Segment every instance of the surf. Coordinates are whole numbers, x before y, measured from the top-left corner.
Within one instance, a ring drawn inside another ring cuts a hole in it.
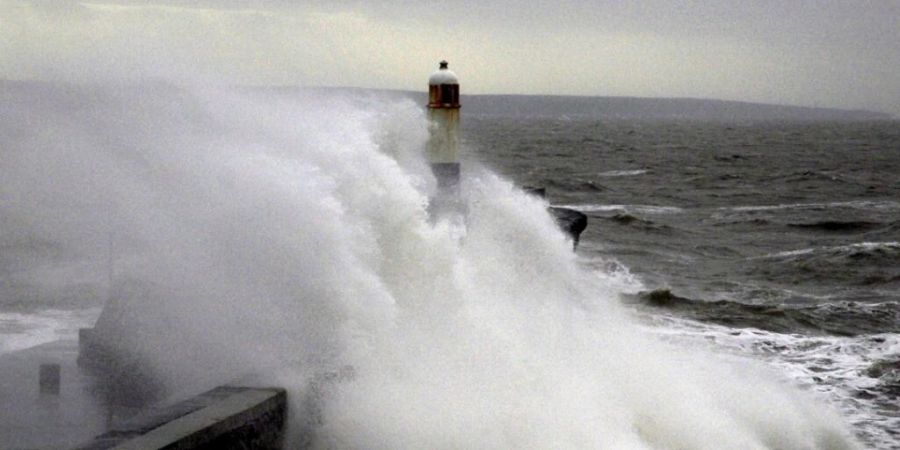
[[[857,448],[842,419],[813,395],[752,360],[725,358],[710,351],[668,343],[640,330],[634,316],[620,304],[618,280],[602,271],[587,270],[546,211],[547,204],[477,163],[477,148],[467,148],[469,168],[459,187],[468,209],[463,240],[453,224],[428,220],[427,203],[437,187],[422,154],[428,132],[421,106],[405,97],[376,96],[367,101],[341,93],[302,93],[273,98],[252,93],[194,87],[163,90],[155,102],[133,92],[115,92],[113,105],[130,104],[124,118],[115,106],[95,103],[91,118],[46,115],[39,134],[7,138],[10,158],[3,175],[16,174],[5,190],[25,202],[38,192],[72,204],[79,221],[41,221],[40,233],[74,246],[79,231],[114,224],[118,246],[115,298],[125,306],[113,329],[123,347],[138,357],[173,391],[186,386],[214,385],[236,379],[288,387],[292,413],[288,444],[325,448],[519,447],[526,448]],[[38,201],[28,218],[59,215],[53,207]],[[25,177],[43,171],[55,173],[54,179]],[[7,205],[3,213],[27,214]],[[103,204],[102,221],[92,205]],[[170,111],[190,112],[172,118]]]

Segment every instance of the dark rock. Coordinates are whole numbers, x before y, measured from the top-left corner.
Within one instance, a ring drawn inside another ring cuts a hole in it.
[[[541,198],[546,198],[546,188],[542,187],[528,186],[523,186],[523,191],[528,194],[537,196]]]
[[[641,292],[639,295],[640,299],[650,305],[655,306],[662,307],[691,304],[689,299],[677,296],[668,289],[656,289],[649,292]]]
[[[583,232],[587,225],[587,216],[580,212],[569,208],[553,207],[549,207],[548,210],[553,216],[558,226],[573,239],[573,247],[577,247],[581,233]]]
[[[560,229],[573,239],[573,248],[577,248],[579,240],[581,234],[587,226],[587,216],[579,211],[567,208],[555,207],[550,206],[547,210],[554,218]],[[525,186],[522,188],[525,193],[546,199],[546,188],[533,186]]]

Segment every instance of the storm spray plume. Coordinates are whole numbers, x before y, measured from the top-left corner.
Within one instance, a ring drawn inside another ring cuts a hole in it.
[[[469,171],[459,186],[468,211],[464,234],[446,222],[431,223],[426,205],[437,187],[423,153],[428,133],[423,107],[408,98],[380,93],[367,103],[336,92],[271,92],[178,88],[166,85],[136,87],[7,85],[0,144],[4,240],[15,234],[53,242],[71,254],[95,257],[112,232],[115,251],[114,299],[122,312],[97,323],[173,392],[192,386],[212,386],[237,379],[287,387],[290,406],[289,445],[323,448],[734,448],[823,449],[856,448],[839,418],[808,395],[785,385],[773,374],[746,359],[737,361],[663,342],[642,333],[618,301],[618,287],[609,274],[585,270],[546,211],[546,204],[484,168]],[[91,282],[102,283],[102,269]]]

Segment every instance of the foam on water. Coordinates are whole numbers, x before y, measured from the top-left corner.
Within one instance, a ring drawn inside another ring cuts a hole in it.
[[[900,209],[900,202],[886,200],[884,201],[856,200],[852,201],[848,201],[821,203],[804,203],[788,204],[766,205],[724,207],[719,209],[744,212],[769,211],[773,210],[794,209],[803,210],[833,208],[846,208],[867,210],[871,209],[878,210],[891,210]]]
[[[605,177],[612,177],[633,176],[642,175],[647,173],[647,169],[637,169],[633,170],[613,170],[599,173],[598,176]]]
[[[683,208],[672,206],[642,205],[596,204],[572,204],[570,205],[559,205],[562,207],[576,209],[585,212],[596,212],[619,211],[640,213],[647,214],[674,214],[684,212]]]
[[[731,361],[708,351],[665,342],[638,328],[617,299],[624,282],[584,269],[545,209],[548,205],[487,170],[467,166],[462,189],[468,208],[464,232],[453,222],[430,222],[425,206],[436,188],[421,155],[428,132],[421,107],[408,100],[304,96],[263,101],[245,95],[197,90],[166,101],[134,103],[139,113],[122,118],[110,112],[97,119],[119,135],[105,140],[49,139],[31,155],[12,159],[9,167],[27,174],[52,167],[58,175],[53,181],[20,179],[10,186],[24,197],[31,188],[76,202],[84,195],[101,197],[113,212],[117,232],[132,248],[119,269],[120,278],[134,281],[117,293],[123,315],[99,325],[175,387],[199,380],[218,383],[252,373],[260,383],[288,386],[292,410],[289,445],[347,448],[787,448],[856,448],[841,418],[810,396],[752,360]],[[173,103],[197,116],[168,120]],[[44,233],[66,237],[66,229],[46,223]],[[91,121],[79,125],[84,136],[100,126]],[[46,126],[71,132],[72,121]]]
[[[852,251],[861,251],[890,250],[900,250],[900,242],[860,242],[851,244],[836,246],[802,249],[778,252],[757,257],[753,257],[748,259],[765,259],[788,258],[798,256],[807,255],[819,252],[834,253],[844,253]]]
[[[596,255],[588,257],[581,256],[578,262],[587,270],[602,278],[602,283],[609,286],[614,292],[629,294],[635,294],[642,291],[647,290],[647,286],[626,266],[616,260],[601,256]]]
[[[852,337],[812,336],[779,333],[750,328],[738,329],[666,315],[642,316],[647,324],[646,330],[668,341],[708,349],[729,355],[736,360],[751,358],[764,361],[779,373],[788,375],[797,385],[818,392],[821,399],[839,407],[870,446],[878,448],[896,448],[900,418],[895,405],[890,404],[890,395],[875,395],[878,390],[897,390],[897,373],[893,379],[873,371],[880,365],[886,364],[888,368],[895,367],[900,359],[900,334],[881,334]],[[871,308],[878,305],[857,305],[862,308]]]
[[[62,310],[52,309],[26,313],[0,312],[0,355],[63,339],[69,340],[77,338],[79,328],[90,327],[99,314],[99,308],[88,308],[81,310]]]

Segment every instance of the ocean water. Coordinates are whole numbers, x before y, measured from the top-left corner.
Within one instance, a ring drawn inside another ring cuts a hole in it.
[[[6,83],[0,104],[0,201],[0,352],[72,336],[75,329],[94,322],[107,300],[119,308],[96,323],[177,395],[177,386],[207,386],[239,379],[287,386],[293,412],[288,443],[323,448],[898,448],[898,309],[898,135],[896,123],[721,123],[486,116],[463,112],[466,218],[433,221],[426,210],[436,185],[421,154],[429,132],[419,100],[390,93],[287,91],[258,92],[164,86],[63,86]],[[589,214],[591,223],[575,253],[544,210],[548,204],[572,206]],[[547,201],[527,195],[515,186],[546,186]]]
[[[623,295],[623,301],[642,314],[648,327],[665,338],[708,346],[765,361],[807,388],[823,393],[848,416],[865,443],[878,448],[900,448],[900,221],[900,128],[896,122],[749,122],[600,120],[596,119],[469,117],[465,123],[468,142],[490,166],[523,185],[547,186],[550,202],[581,210],[591,218],[578,252],[584,264],[601,270],[618,271],[638,280],[640,287]]]

